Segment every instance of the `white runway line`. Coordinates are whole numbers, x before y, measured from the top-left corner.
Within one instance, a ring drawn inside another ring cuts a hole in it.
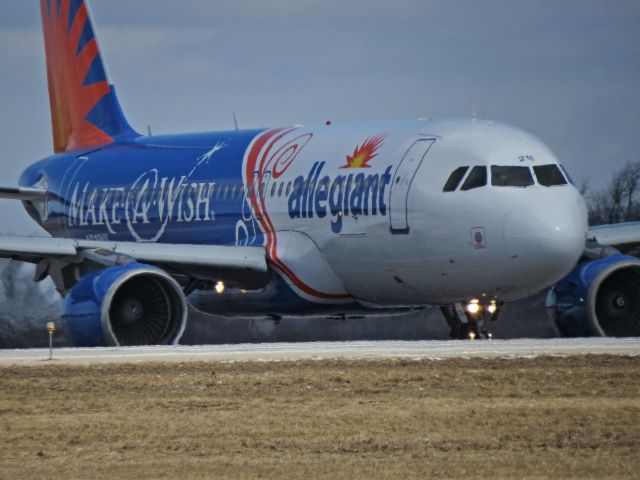
[[[592,354],[604,354],[634,356],[640,355],[640,338],[584,338],[580,339],[535,339],[476,341],[378,341],[279,343],[190,346],[121,347],[115,348],[62,348],[54,350],[53,364],[87,364],[114,363],[204,361],[275,361],[317,359],[370,359],[403,358],[413,359],[480,358],[519,358],[556,355],[561,356]],[[0,366],[15,365],[30,365],[47,363],[49,349],[29,349],[25,350],[0,350]]]

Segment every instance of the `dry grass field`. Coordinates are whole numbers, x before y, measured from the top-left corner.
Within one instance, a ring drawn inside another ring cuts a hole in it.
[[[433,361],[319,361],[258,363],[214,363],[198,362],[64,366],[53,362],[31,367],[0,367],[0,479],[93,479],[346,478],[351,479],[468,478],[638,478],[640,474],[640,357],[584,356],[505,360],[485,359]]]

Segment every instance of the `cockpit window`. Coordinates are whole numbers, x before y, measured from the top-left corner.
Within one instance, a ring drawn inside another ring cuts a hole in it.
[[[461,190],[465,191],[480,187],[485,186],[487,182],[487,174],[486,167],[482,166],[474,166],[471,171],[462,185]]]
[[[465,174],[469,168],[468,166],[464,166],[458,168],[452,172],[444,186],[443,192],[451,192],[456,190],[463,178]]]
[[[560,168],[564,174],[564,175],[566,179],[571,185],[575,185],[575,183],[564,165],[559,165]]]
[[[523,166],[495,166],[491,166],[492,181],[492,185],[497,186],[502,186],[525,187],[533,185],[534,181],[529,167]]]
[[[543,186],[550,187],[548,186],[566,185],[567,183],[558,165],[554,164],[549,164],[547,165],[539,165],[533,167],[538,183]]]

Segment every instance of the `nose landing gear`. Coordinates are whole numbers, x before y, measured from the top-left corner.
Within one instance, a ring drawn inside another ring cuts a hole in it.
[[[492,300],[489,304],[483,305],[477,300],[473,300],[464,306],[460,303],[456,303],[452,305],[443,305],[440,308],[450,328],[450,338],[462,340],[467,339],[491,339],[492,335],[489,329],[489,323],[497,320],[502,305]]]

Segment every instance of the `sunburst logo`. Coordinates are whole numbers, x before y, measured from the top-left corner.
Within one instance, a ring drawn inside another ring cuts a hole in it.
[[[369,162],[378,155],[378,151],[383,144],[388,135],[387,133],[381,133],[365,140],[363,144],[356,147],[352,155],[347,155],[346,160],[346,164],[340,167],[341,169],[352,168],[370,168]]]
[[[51,110],[54,138],[54,151],[59,152],[110,142],[114,139],[92,121],[91,113],[110,92],[99,51],[89,19],[85,3],[77,0],[41,0],[45,41]]]

